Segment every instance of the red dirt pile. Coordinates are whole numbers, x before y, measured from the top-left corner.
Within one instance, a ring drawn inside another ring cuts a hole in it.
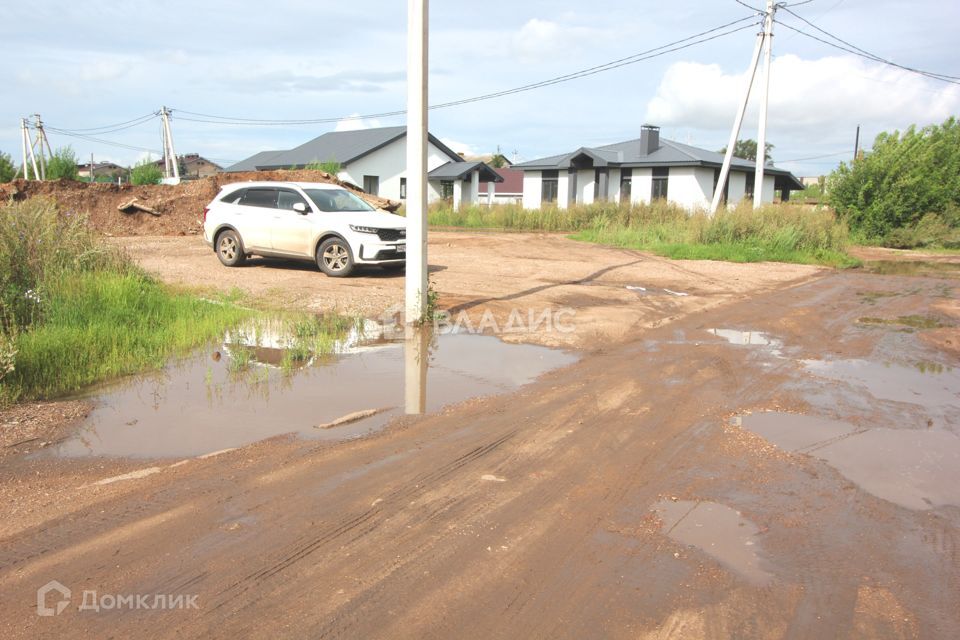
[[[50,197],[57,201],[62,210],[87,213],[91,226],[105,235],[118,236],[157,235],[188,235],[201,234],[203,209],[216,195],[222,185],[255,180],[321,182],[338,184],[355,192],[372,205],[382,209],[393,211],[400,207],[399,203],[363,193],[357,186],[344,182],[325,172],[314,170],[279,170],[279,171],[220,174],[199,180],[185,181],[178,185],[155,185],[143,186],[80,182],[68,180],[50,181],[28,181],[20,180],[0,185],[0,202],[18,201],[34,197]],[[143,212],[123,213],[117,207],[134,199],[139,203],[158,212],[159,216]]]

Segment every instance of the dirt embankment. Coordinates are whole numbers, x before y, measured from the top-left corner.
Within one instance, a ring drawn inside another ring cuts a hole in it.
[[[320,182],[339,184],[354,191],[375,207],[393,211],[399,207],[399,203],[367,194],[355,185],[341,181],[326,172],[314,170],[282,170],[266,172],[250,172],[221,174],[176,185],[123,185],[81,182],[69,180],[47,181],[30,181],[20,180],[0,185],[0,202],[17,201],[39,196],[53,197],[63,210],[86,213],[95,229],[106,235],[125,236],[148,235],[186,235],[199,234],[202,229],[202,213],[204,208],[216,195],[222,186],[230,183],[257,180]],[[156,211],[161,215],[155,216],[145,212],[123,213],[117,207],[134,199],[139,203]]]

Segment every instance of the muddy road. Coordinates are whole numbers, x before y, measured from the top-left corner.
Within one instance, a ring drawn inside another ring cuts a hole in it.
[[[954,277],[810,272],[718,300],[636,316],[636,328],[614,339],[595,333],[578,343],[580,359],[512,392],[466,401],[433,414],[398,418],[374,436],[340,442],[319,442],[284,436],[212,455],[154,460],[12,456],[2,463],[3,498],[9,507],[0,542],[0,635],[6,638],[169,637],[398,638],[952,638],[960,626],[960,396],[957,281]],[[586,284],[565,283],[599,318],[605,300]],[[69,597],[53,591],[42,600],[51,615],[39,615],[37,590],[54,580],[71,590]],[[622,284],[606,303],[617,309]]]

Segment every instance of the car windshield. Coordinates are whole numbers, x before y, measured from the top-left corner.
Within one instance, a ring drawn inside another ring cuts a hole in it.
[[[346,189],[304,189],[305,192],[321,211],[326,212],[341,212],[374,211],[375,209],[360,198]]]

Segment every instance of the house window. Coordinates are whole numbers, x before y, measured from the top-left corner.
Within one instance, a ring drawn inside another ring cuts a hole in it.
[[[605,167],[600,169],[595,169],[594,184],[594,201],[606,200],[608,196],[608,171]]]
[[[558,194],[559,174],[558,170],[548,170],[542,172],[542,190],[541,199],[542,203],[556,203],[558,198]]]
[[[631,202],[632,194],[632,169],[628,168],[621,169],[620,188],[620,202],[629,204]]]
[[[746,174],[746,181],[744,195],[745,193],[745,198],[753,199],[754,195],[755,179],[755,173],[751,172]]]
[[[451,180],[443,180],[440,184],[441,198],[446,200],[450,200],[453,198],[454,186],[454,182]]]
[[[379,195],[379,176],[371,176],[365,175],[363,178],[363,190],[367,193],[375,196]]]
[[[406,178],[402,177],[400,179],[400,193],[399,195],[400,199],[406,199],[407,195],[407,182]]]
[[[653,168],[653,174],[651,196],[651,200],[666,199],[668,192],[668,184],[669,168]]]
[[[713,184],[713,191],[715,195],[718,186],[721,169],[715,169],[714,173]],[[729,182],[729,173],[728,178],[724,185],[723,191],[722,202],[726,202],[728,198]]]

